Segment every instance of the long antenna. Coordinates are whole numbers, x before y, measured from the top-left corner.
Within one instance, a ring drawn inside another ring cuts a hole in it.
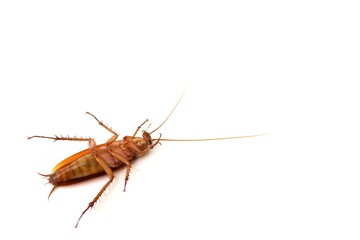
[[[229,137],[211,138],[192,139],[170,139],[162,138],[154,139],[152,140],[163,141],[180,141],[184,142],[191,141],[208,141],[225,140],[232,139],[247,138],[260,136],[264,135],[268,135],[266,133],[264,134],[251,135],[243,136],[233,136]],[[175,110],[180,102],[184,94],[185,90],[184,90],[181,95],[179,99],[176,104],[172,110],[162,123],[156,128],[152,131],[149,133],[151,134],[155,132],[162,127],[172,114]]]
[[[264,134],[251,135],[243,136],[236,136],[228,137],[214,138],[210,138],[192,139],[164,139],[162,138],[159,140],[163,141],[181,141],[185,142],[190,141],[208,141],[225,140],[232,139],[247,138],[260,136],[267,135],[266,133]],[[154,140],[158,140],[159,139],[152,139]]]
[[[174,107],[170,113],[162,123],[156,128],[152,131],[149,133],[151,134],[155,132],[160,128],[162,127],[172,114],[175,110],[180,102],[184,94],[185,90],[184,90],[181,95],[179,99]],[[162,138],[161,140],[163,140]]]

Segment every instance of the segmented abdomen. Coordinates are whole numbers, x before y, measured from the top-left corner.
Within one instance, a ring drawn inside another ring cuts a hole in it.
[[[96,160],[93,154],[91,153],[90,153],[86,155],[69,164],[57,170],[53,173],[48,176],[49,178],[50,183],[54,185],[58,185],[63,182],[74,180],[76,180],[98,174],[104,172],[104,170],[101,166]]]

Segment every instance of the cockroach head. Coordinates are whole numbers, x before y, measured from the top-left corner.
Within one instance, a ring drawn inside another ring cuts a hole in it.
[[[152,143],[153,141],[151,136],[149,132],[148,134],[148,132],[143,130],[142,132],[142,136],[145,141],[150,145],[152,145]]]

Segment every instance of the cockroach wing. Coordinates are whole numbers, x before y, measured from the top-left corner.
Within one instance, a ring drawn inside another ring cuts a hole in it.
[[[80,158],[92,152],[91,151],[90,149],[86,149],[84,150],[79,152],[65,159],[56,165],[52,170],[52,172],[54,172],[70,164]]]

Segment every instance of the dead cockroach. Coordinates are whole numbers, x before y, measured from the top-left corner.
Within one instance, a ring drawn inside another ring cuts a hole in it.
[[[142,137],[136,136],[141,128],[148,120],[146,120],[137,128],[132,136],[126,136],[121,140],[117,140],[118,135],[113,129],[106,125],[91,113],[86,112],[91,116],[103,127],[114,135],[105,143],[97,145],[93,138],[85,138],[56,136],[52,137],[42,136],[34,136],[28,137],[28,139],[37,138],[45,138],[57,141],[61,140],[68,141],[85,141],[89,143],[89,148],[79,152],[63,160],[54,167],[51,174],[40,174],[49,180],[53,187],[49,194],[49,197],[58,186],[71,184],[79,181],[97,176],[102,173],[106,173],[109,177],[109,179],[92,201],[88,205],[81,214],[74,228],[76,228],[84,214],[94,205],[113,180],[114,176],[113,170],[126,165],[126,171],[124,187],[123,191],[125,191],[131,168],[131,162],[147,153],[162,141],[203,141],[245,138],[259,136],[263,134],[255,135],[218,138],[196,139],[162,139],[160,133],[158,139],[154,139],[150,136],[164,125],[164,124],[175,110],[181,99],[181,96],[174,108],[162,123],[152,131],[149,132],[145,130],[142,131]]]

